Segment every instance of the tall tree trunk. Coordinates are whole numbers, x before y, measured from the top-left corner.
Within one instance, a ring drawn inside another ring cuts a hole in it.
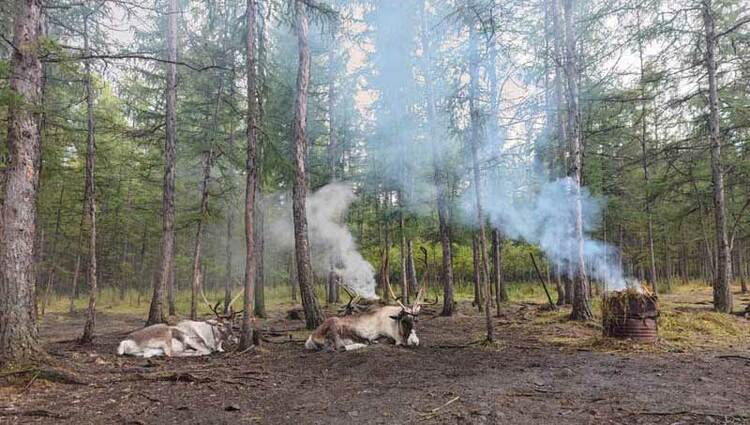
[[[564,0],[565,17],[565,30],[566,52],[565,71],[568,89],[568,136],[570,141],[571,155],[573,159],[572,174],[574,181],[573,187],[575,202],[575,231],[576,241],[574,249],[576,266],[575,280],[573,288],[573,307],[571,313],[571,320],[589,320],[593,318],[589,297],[589,284],[586,273],[584,254],[584,245],[582,199],[581,193],[583,152],[580,136],[580,116],[578,102],[578,78],[576,60],[576,42],[574,24],[574,0]]]
[[[202,180],[200,188],[201,194],[201,199],[198,218],[193,256],[193,263],[191,293],[191,303],[190,316],[191,320],[197,320],[197,307],[198,299],[200,295],[202,278],[201,267],[202,241],[204,230],[204,225],[206,216],[208,209],[210,172],[213,165],[214,155],[213,146],[205,154]]]
[[[265,302],[265,286],[266,282],[265,267],[265,213],[264,198],[262,181],[266,145],[267,141],[262,130],[258,134],[257,165],[255,223],[254,235],[255,239],[256,270],[255,289],[255,314],[259,317],[267,317]],[[260,3],[256,12],[257,17],[258,45],[257,76],[258,82],[257,86],[258,126],[261,127],[264,119],[265,113],[264,101],[268,93],[268,87],[265,70],[267,59],[266,48],[265,19]]]
[[[86,319],[80,343],[90,343],[93,339],[93,334],[95,327],[97,291],[97,264],[96,241],[96,225],[95,170],[96,155],[94,109],[94,95],[92,84],[90,59],[85,64],[85,88],[87,100],[87,148],[85,174],[85,206],[89,235],[89,256],[88,273],[89,299]],[[88,55],[89,50],[88,33],[88,15],[84,20],[84,54]]]
[[[40,352],[34,306],[34,295],[35,285],[33,249],[36,232],[35,224],[37,193],[41,163],[40,118],[42,100],[42,65],[36,50],[42,34],[42,5],[40,0],[23,0],[16,2],[17,7],[13,23],[13,49],[11,53],[10,76],[8,87],[11,101],[8,106],[8,146],[9,162],[4,172],[4,200],[1,211],[0,242],[0,366],[33,358]]]
[[[310,53],[308,41],[308,21],[305,9],[305,2],[301,0],[295,0],[296,28],[298,39],[299,58],[294,113],[293,133],[295,176],[293,186],[293,210],[295,245],[298,279],[307,329],[314,329],[323,322],[323,314],[314,293],[306,211],[307,185],[306,163],[307,155],[307,144],[306,129],[308,89],[310,77]]]
[[[486,327],[487,334],[486,339],[490,342],[494,342],[494,329],[492,320],[488,263],[485,224],[482,201],[482,183],[478,155],[479,145],[481,138],[479,102],[479,56],[476,30],[472,24],[470,31],[470,67],[469,106],[471,121],[471,154],[473,177],[475,192],[476,213],[478,222],[478,235],[479,239],[478,246],[481,266],[480,273],[480,280],[484,295]]]
[[[167,34],[168,54],[169,62],[166,66],[166,82],[165,169],[163,189],[163,218],[162,257],[160,273],[160,278],[155,281],[148,317],[146,325],[165,322],[165,317],[163,309],[163,296],[164,290],[169,284],[169,292],[170,314],[175,313],[172,311],[174,296],[174,247],[175,233],[174,229],[175,211],[174,202],[175,180],[176,146],[176,71],[177,51],[177,16],[179,12],[177,0],[168,0]]]
[[[246,0],[246,26],[247,30],[246,41],[247,95],[247,122],[246,171],[246,184],[244,217],[245,225],[246,251],[244,285],[243,316],[240,343],[240,350],[248,349],[253,343],[258,341],[253,329],[254,315],[254,298],[256,270],[255,238],[254,234],[255,226],[255,197],[257,189],[257,116],[258,111],[257,96],[256,53],[256,19],[257,7],[256,0]]]
[[[652,197],[650,193],[647,144],[647,126],[646,117],[647,113],[646,106],[647,102],[646,81],[643,46],[642,38],[638,36],[638,47],[640,70],[640,80],[641,112],[639,117],[641,125],[640,137],[641,157],[641,163],[643,171],[644,187],[644,204],[647,221],[647,230],[649,262],[649,282],[653,293],[657,294],[657,286],[656,282],[657,278],[654,245],[653,226],[652,203]],[[638,26],[638,30],[640,33],[640,12],[638,12],[637,22]]]
[[[327,163],[330,175],[330,181],[333,182],[337,181],[337,166],[339,155],[338,136],[336,128],[337,123],[335,118],[336,102],[336,89],[335,85],[337,64],[336,57],[337,28],[332,28],[331,44],[329,45],[328,56],[328,114],[329,142],[326,149]],[[331,263],[327,284],[327,302],[330,304],[338,301],[338,277],[336,274],[334,265]]]
[[[443,297],[444,301],[441,316],[451,316],[454,311],[454,278],[451,241],[450,234],[450,222],[448,212],[448,201],[446,191],[446,177],[443,171],[443,158],[438,149],[439,141],[430,140],[433,170],[433,179],[436,189],[436,204],[438,215],[440,237],[442,253],[442,265]],[[424,71],[425,77],[426,106],[429,135],[432,139],[436,137],[437,118],[434,90],[432,84],[434,72],[432,68],[434,64],[433,49],[428,33],[426,2],[423,1],[421,11],[421,44],[426,58]]]
[[[709,94],[709,140],[710,144],[712,176],[717,252],[717,262],[715,279],[713,283],[713,299],[715,311],[731,313],[733,306],[731,287],[731,261],[730,248],[727,235],[726,222],[723,167],[721,155],[721,142],[720,138],[717,75],[717,65],[716,52],[717,40],[711,0],[702,0],[703,8],[702,12],[705,30],[706,48],[705,64],[708,76]]]

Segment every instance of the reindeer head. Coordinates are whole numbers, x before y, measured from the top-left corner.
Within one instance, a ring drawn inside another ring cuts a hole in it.
[[[234,302],[242,295],[242,291],[234,297],[229,304],[229,314],[224,314],[219,311],[219,305],[222,303],[219,301],[212,307],[201,289],[201,294],[205,303],[214,314],[215,318],[206,321],[212,328],[215,338],[218,342],[219,346],[219,351],[223,351],[221,347],[222,343],[230,343],[235,344],[239,342],[239,338],[234,334],[234,324],[235,320],[244,310],[234,312],[233,307]]]
[[[414,346],[419,345],[419,341],[414,330],[415,323],[418,321],[418,317],[423,303],[422,299],[424,295],[424,287],[421,287],[412,306],[407,306],[402,303],[400,299],[396,297],[391,288],[388,284],[388,289],[395,300],[401,308],[401,309],[397,315],[388,316],[392,319],[398,322],[401,335],[409,346]]]

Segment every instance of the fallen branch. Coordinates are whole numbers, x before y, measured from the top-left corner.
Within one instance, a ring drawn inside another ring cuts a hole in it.
[[[429,419],[435,416],[439,413],[439,411],[460,399],[460,398],[461,397],[457,396],[438,407],[434,408],[427,412],[419,412],[421,419],[426,420],[424,419]]]
[[[741,360],[750,361],[750,357],[737,355],[720,355],[715,358],[724,359],[737,359]]]
[[[35,410],[19,411],[12,411],[0,412],[0,416],[14,416],[21,417],[19,416],[36,417],[45,417],[59,419],[66,419],[70,417],[68,416],[54,413],[47,410],[39,409],[33,409]]]
[[[151,373],[147,374],[139,373],[128,376],[122,379],[113,381],[113,382],[144,381],[155,381],[178,382],[191,382],[204,383],[213,382],[213,378],[197,376],[188,372],[161,372],[159,373]]]

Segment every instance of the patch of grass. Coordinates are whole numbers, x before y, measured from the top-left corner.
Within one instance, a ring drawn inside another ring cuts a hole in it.
[[[659,335],[661,339],[678,347],[686,349],[704,347],[718,348],[744,344],[750,339],[750,324],[747,320],[731,315],[709,311],[685,311],[670,309],[663,309],[659,321]]]
[[[702,282],[691,282],[687,284],[672,284],[673,293],[660,295],[660,315],[658,319],[659,333],[659,341],[655,344],[646,344],[603,337],[601,325],[601,299],[597,297],[592,302],[593,321],[584,323],[568,321],[570,309],[566,307],[556,311],[538,311],[531,322],[532,330],[543,341],[567,348],[580,350],[642,352],[696,351],[711,349],[724,349],[734,347],[747,347],[750,336],[750,321],[740,317],[712,311],[710,306],[711,288]]]

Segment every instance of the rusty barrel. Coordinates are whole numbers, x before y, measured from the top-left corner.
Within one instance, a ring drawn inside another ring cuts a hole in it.
[[[658,302],[656,296],[643,294],[630,291],[625,291],[606,294],[603,300],[603,328],[605,336],[622,339],[631,339],[636,341],[652,343],[657,341],[658,331],[657,319],[658,315]]]

